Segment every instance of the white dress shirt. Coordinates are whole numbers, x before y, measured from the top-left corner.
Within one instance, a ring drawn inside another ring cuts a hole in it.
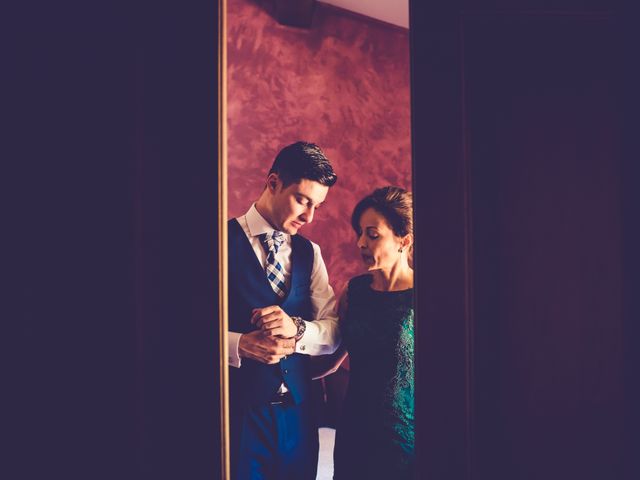
[[[312,321],[305,320],[306,329],[303,335],[296,344],[295,351],[302,354],[315,355],[331,354],[336,350],[340,342],[336,309],[336,301],[334,292],[328,281],[328,274],[318,245],[312,242],[314,257],[310,286],[310,297],[312,308]],[[265,268],[267,255],[259,239],[259,235],[274,231],[273,227],[262,217],[253,204],[245,215],[237,219],[248,239],[261,265]],[[276,255],[276,259],[282,265],[287,289],[290,285],[291,271],[291,235],[284,233],[285,238]],[[229,366],[241,367],[241,360],[238,349],[240,333],[229,331],[228,338]]]

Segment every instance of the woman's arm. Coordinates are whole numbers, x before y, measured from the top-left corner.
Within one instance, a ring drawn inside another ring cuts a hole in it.
[[[312,379],[315,380],[323,378],[336,372],[341,364],[347,356],[348,352],[342,346],[337,351],[330,355],[315,356],[311,358]]]

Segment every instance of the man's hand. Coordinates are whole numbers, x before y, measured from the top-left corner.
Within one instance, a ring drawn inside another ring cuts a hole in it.
[[[292,338],[296,336],[297,332],[297,327],[291,317],[278,306],[275,305],[257,309],[254,309],[252,314],[251,323],[256,325],[264,331],[267,335],[278,336],[285,338]]]
[[[239,340],[238,349],[240,357],[247,358],[267,364],[273,364],[277,363],[285,356],[294,353],[295,347],[295,339],[280,338],[273,336],[262,330],[255,331],[241,335]]]

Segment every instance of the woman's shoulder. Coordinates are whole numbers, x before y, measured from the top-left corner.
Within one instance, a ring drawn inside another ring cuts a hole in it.
[[[364,274],[351,278],[348,282],[345,291],[347,303],[355,302],[359,303],[370,296],[371,291],[370,287],[372,280],[372,276],[369,274]]]
[[[354,288],[369,287],[372,281],[372,275],[368,273],[353,277],[349,280],[347,289],[351,290],[352,286]]]

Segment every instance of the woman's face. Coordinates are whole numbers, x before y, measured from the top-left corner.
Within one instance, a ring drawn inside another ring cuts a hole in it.
[[[363,260],[369,271],[380,269],[388,269],[393,267],[400,259],[402,254],[399,251],[403,245],[401,237],[396,236],[383,215],[382,215],[372,208],[369,208],[361,215],[359,223],[361,232],[357,241],[357,245],[359,249]]]

